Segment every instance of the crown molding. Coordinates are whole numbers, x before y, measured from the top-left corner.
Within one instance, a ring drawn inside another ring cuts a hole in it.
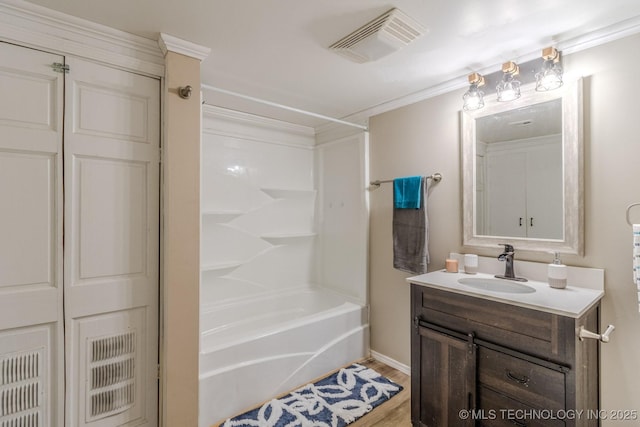
[[[560,40],[561,36],[547,44],[553,45],[564,55],[572,54],[640,33],[640,17],[634,17],[607,27],[565,40]],[[468,87],[466,73],[442,83],[365,109],[342,118],[344,120],[359,122],[365,121],[370,117],[390,111],[441,95]],[[525,62],[539,57],[539,50],[514,59],[517,62]],[[474,70],[483,74],[487,74],[498,69],[500,64],[495,64],[482,70]]]
[[[462,78],[458,77],[436,85],[384,103],[379,104],[358,112],[350,114],[342,119],[354,122],[365,122],[371,117],[412,104],[457,90],[468,87],[465,74]]]
[[[165,57],[169,51],[191,57],[203,61],[210,53],[211,49],[164,33],[160,33],[158,40],[159,47]]]
[[[565,55],[581,51],[598,46],[627,37],[636,34],[640,33],[640,16],[625,20],[601,29],[563,41],[559,41],[555,47]]]
[[[164,76],[164,58],[156,41],[114,29],[21,0],[0,0],[0,40],[41,49],[65,55],[72,55],[112,64],[127,69],[157,77]]]

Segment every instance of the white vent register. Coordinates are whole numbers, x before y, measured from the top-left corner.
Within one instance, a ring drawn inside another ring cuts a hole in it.
[[[330,46],[330,49],[343,56],[356,62],[362,63],[379,59],[406,46],[425,33],[426,29],[419,23],[395,7]]]
[[[90,358],[88,365],[90,382],[87,415],[87,419],[91,421],[125,411],[133,406],[135,397],[135,332],[96,339],[88,342]]]
[[[0,359],[0,427],[40,427],[42,404],[41,394],[42,390],[41,363],[42,357],[42,350],[35,350],[3,355]]]

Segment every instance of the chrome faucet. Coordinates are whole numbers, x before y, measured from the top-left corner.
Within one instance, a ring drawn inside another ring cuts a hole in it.
[[[504,275],[495,275],[496,278],[513,280],[516,281],[526,282],[528,279],[520,277],[515,277],[513,263],[514,265],[514,257],[515,251],[513,246],[508,244],[499,244],[505,247],[504,252],[498,256],[498,260],[505,261],[505,271]]]

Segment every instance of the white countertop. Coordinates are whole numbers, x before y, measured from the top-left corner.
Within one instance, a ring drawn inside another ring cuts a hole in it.
[[[512,293],[491,291],[460,284],[458,280],[464,278],[493,278],[494,274],[480,273],[475,274],[457,273],[449,273],[444,270],[440,270],[421,275],[407,278],[407,282],[438,289],[513,305],[566,316],[574,318],[578,318],[599,301],[604,295],[604,289],[591,289],[586,287],[568,286],[563,289],[552,288],[545,282],[530,280],[526,282],[517,282],[534,288],[536,292],[526,293]]]

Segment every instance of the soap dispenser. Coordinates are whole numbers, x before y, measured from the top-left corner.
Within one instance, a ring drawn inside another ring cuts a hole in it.
[[[567,266],[561,263],[558,252],[554,252],[554,258],[553,263],[548,265],[548,282],[549,286],[553,288],[562,289],[566,287],[567,283]]]

